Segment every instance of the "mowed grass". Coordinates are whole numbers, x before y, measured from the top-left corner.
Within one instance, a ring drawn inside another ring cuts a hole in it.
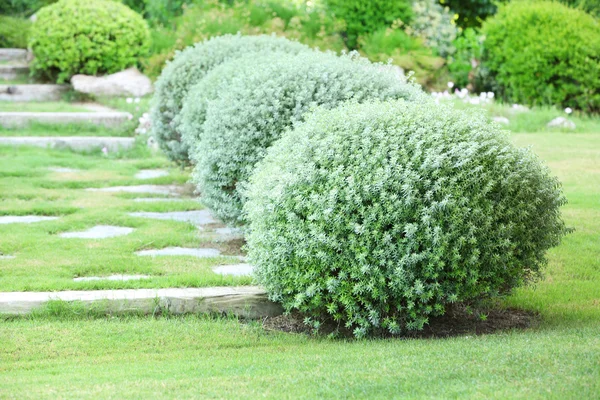
[[[227,257],[240,255],[239,250],[221,242],[217,243],[210,229],[201,232],[189,223],[148,219],[130,216],[130,212],[147,211],[158,212],[198,210],[204,208],[195,198],[187,198],[180,202],[158,202],[152,203],[134,202],[133,197],[152,197],[152,195],[93,192],[84,189],[122,185],[157,184],[184,184],[188,176],[179,169],[170,167],[165,158],[147,154],[143,157],[125,158],[132,153],[106,157],[99,154],[77,154],[72,152],[29,148],[0,147],[0,215],[34,215],[57,216],[57,220],[26,224],[0,224],[0,254],[13,255],[14,259],[0,259],[0,291],[49,291],[73,289],[188,287],[246,284],[251,282],[250,278],[226,277],[213,273],[211,266],[240,263],[237,258]],[[225,256],[202,259],[191,257],[142,257],[135,254],[138,250],[159,249],[173,246],[197,248],[208,247],[220,249]],[[58,237],[60,233],[86,230],[97,225],[109,225],[134,228],[134,232],[126,236],[103,239],[74,239]],[[108,281],[74,282],[72,278],[90,276],[108,276],[113,274],[134,274],[151,275],[151,279],[124,282]],[[139,169],[167,168],[170,176],[149,180],[139,180],[133,177]],[[52,172],[48,167],[68,167],[79,171],[63,173]]]
[[[54,137],[61,136],[76,136],[80,137],[87,136],[109,136],[130,137],[134,128],[135,123],[132,119],[122,127],[114,128],[108,128],[103,126],[91,124],[69,124],[65,125],[59,124],[53,124],[31,123],[27,127],[13,128],[0,127],[0,137],[25,136],[41,136],[45,137],[50,136]]]
[[[515,144],[532,147],[563,182],[569,203],[563,210],[565,221],[576,230],[557,248],[550,251],[546,277],[535,286],[521,289],[503,301],[503,305],[540,312],[540,322],[532,329],[481,336],[470,335],[448,339],[387,339],[350,341],[264,331],[259,322],[242,324],[235,320],[193,316],[177,317],[105,317],[50,308],[37,316],[0,321],[0,393],[6,398],[259,398],[354,398],[597,399],[600,393],[600,134],[513,134]],[[130,174],[120,162],[137,164],[139,160],[115,160],[109,169],[125,180]],[[117,205],[123,198],[112,196]]]

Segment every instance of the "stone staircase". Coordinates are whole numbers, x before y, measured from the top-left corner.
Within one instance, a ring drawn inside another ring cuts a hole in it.
[[[65,93],[70,89],[68,85],[20,83],[28,80],[31,55],[26,49],[0,49],[0,102],[37,102],[60,101]],[[85,107],[91,109],[86,112],[40,112],[22,111],[0,112],[0,126],[6,128],[24,128],[33,123],[42,124],[88,124],[103,126],[109,128],[118,128],[132,119],[131,114],[102,107]],[[100,147],[105,147],[111,150],[133,147],[134,138],[65,137],[0,137],[0,145],[32,145],[56,147],[67,147],[76,150],[89,150]]]

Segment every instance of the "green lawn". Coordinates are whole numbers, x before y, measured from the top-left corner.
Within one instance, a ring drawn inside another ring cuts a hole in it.
[[[76,105],[66,102],[20,102],[0,101],[0,112],[91,112],[88,108],[80,105]]]
[[[600,134],[537,133],[512,135],[517,145],[530,145],[562,180],[569,203],[563,210],[565,221],[576,230],[558,248],[551,250],[545,279],[535,286],[521,289],[502,304],[539,312],[541,321],[535,328],[483,336],[464,336],[447,339],[397,339],[350,341],[268,332],[257,323],[246,325],[230,319],[213,319],[206,317],[102,317],[62,310],[55,313],[50,309],[33,317],[0,321],[0,398],[258,398],[450,398],[597,399],[600,394]],[[132,177],[137,169],[164,166],[165,161],[158,157],[106,159],[44,150],[11,150],[0,147],[0,201],[2,212],[65,214],[64,221],[43,223],[39,232],[30,227],[23,230],[0,227],[0,251],[25,257],[24,264],[14,264],[15,260],[1,260],[0,285],[17,289],[19,279],[41,285],[66,285],[79,264],[69,251],[86,258],[86,251],[95,251],[95,246],[66,248],[52,234],[73,226],[84,227],[92,217],[97,221],[137,226],[136,243],[105,242],[104,252],[131,250],[153,244],[198,244],[200,239],[185,225],[132,219],[122,214],[135,209],[186,209],[200,206],[187,202],[169,206],[129,203],[126,197],[108,194],[89,197],[76,188],[91,185],[134,183]],[[63,178],[42,171],[48,165],[79,167],[90,174],[81,181]],[[108,264],[131,265],[125,253],[102,259]],[[183,182],[186,176],[175,172],[168,178],[159,178],[157,182]],[[43,254],[43,250],[60,251],[58,263]],[[194,264],[189,276],[202,276],[202,266]],[[104,206],[104,210],[96,211],[83,207]]]
[[[89,124],[71,124],[65,125],[32,123],[28,126],[24,128],[10,128],[0,127],[0,137],[19,136],[51,136],[55,137],[60,136],[109,136],[130,137],[134,128],[135,122],[130,121],[121,128],[115,128],[113,129],[97,125]]]

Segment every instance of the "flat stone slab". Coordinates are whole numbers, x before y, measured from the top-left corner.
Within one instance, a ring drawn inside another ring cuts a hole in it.
[[[152,278],[147,275],[126,275],[116,274],[118,275],[113,275],[102,277],[77,277],[72,280],[76,282],[95,281],[124,281],[139,280]]]
[[[136,198],[132,200],[135,202],[179,202],[184,201],[183,199],[175,198]]]
[[[0,84],[0,101],[28,102],[35,101],[57,101],[61,100],[63,94],[69,89],[69,85],[41,84],[22,84],[12,85]]]
[[[210,214],[208,210],[199,210],[197,211],[166,212],[137,212],[129,213],[130,216],[164,220],[170,220],[184,222],[188,222],[200,227],[203,225],[211,224],[217,222]]]
[[[106,148],[109,152],[132,148],[134,144],[134,138],[116,137],[0,137],[0,145],[17,146],[31,146],[47,148],[66,148],[78,151],[86,151],[101,148]]]
[[[91,228],[85,231],[77,232],[69,232],[61,233],[59,236],[63,238],[72,238],[95,239],[100,239],[109,238],[127,235],[133,232],[135,230],[133,228],[125,227],[99,225]]]
[[[0,65],[0,79],[11,80],[16,78],[21,75],[29,74],[29,66],[24,63],[16,63],[13,64]]]
[[[247,318],[262,318],[280,315],[283,311],[279,305],[269,301],[266,292],[262,288],[255,286],[233,287],[189,288],[111,290],[81,291],[46,292],[0,292],[0,314],[19,315],[27,314],[43,306],[50,301],[78,302],[88,308],[101,309],[107,312],[117,313],[130,312],[138,312],[150,314],[162,309],[174,314],[193,313],[207,313],[211,312],[228,313]]]
[[[59,173],[76,173],[81,171],[77,169],[75,169],[65,167],[51,167],[47,168],[49,171]]]
[[[221,275],[242,276],[251,276],[255,268],[249,264],[242,263],[242,264],[227,265],[223,265],[215,268],[213,268],[213,272]]]
[[[16,256],[6,255],[0,255],[0,259],[14,259],[15,257]]]
[[[28,56],[28,52],[26,49],[10,48],[0,48],[0,61],[10,61],[21,62],[23,63],[27,61]]]
[[[219,236],[223,236],[229,238],[244,238],[243,231],[240,229],[228,227],[222,227],[224,228],[219,228],[215,229],[215,233],[219,235]]]
[[[164,170],[140,170],[137,174],[136,172],[135,178],[140,179],[152,179],[167,176],[169,175],[169,172]]]
[[[199,258],[205,258],[216,257],[220,255],[220,251],[216,249],[206,248],[193,248],[171,247],[166,247],[168,248],[145,250],[139,251],[135,253],[139,256],[191,256]]]
[[[55,220],[59,217],[37,216],[0,216],[0,224],[23,223],[27,224],[32,223],[46,221]]]
[[[47,124],[93,124],[113,128],[118,127],[132,118],[131,114],[124,112],[113,111],[111,112],[0,112],[0,125],[7,128],[15,128],[25,127],[33,122]]]
[[[158,194],[165,195],[178,196],[180,195],[178,191],[180,188],[176,185],[136,185],[134,186],[117,186],[102,188],[89,188],[85,190],[89,191],[112,192],[141,193]]]

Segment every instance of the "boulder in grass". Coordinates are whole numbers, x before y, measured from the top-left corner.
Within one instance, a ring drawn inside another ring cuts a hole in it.
[[[557,117],[551,121],[546,125],[549,127],[554,128],[559,127],[557,128],[575,129],[576,127],[575,123],[568,119],[564,117]]]
[[[99,77],[79,74],[75,75],[71,78],[71,83],[74,89],[79,92],[95,95],[108,96],[131,96],[140,97],[150,93],[153,91],[151,80],[133,67],[117,73]]]

